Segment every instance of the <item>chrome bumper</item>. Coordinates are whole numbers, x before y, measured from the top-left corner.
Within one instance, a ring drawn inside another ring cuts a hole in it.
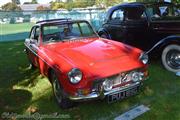
[[[137,82],[132,84],[127,84],[126,86],[120,87],[115,88],[110,91],[105,92],[107,91],[100,91],[99,93],[95,92],[92,92],[91,94],[84,96],[69,96],[69,99],[73,101],[78,101],[83,100],[87,101],[85,100],[98,99],[102,99],[106,97],[104,96],[110,95],[114,93],[122,92],[133,88],[139,86],[141,86],[141,82]]]

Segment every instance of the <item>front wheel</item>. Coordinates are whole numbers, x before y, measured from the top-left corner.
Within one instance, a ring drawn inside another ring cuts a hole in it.
[[[166,47],[165,48],[162,53],[162,58],[161,56],[163,66],[168,70],[172,72],[176,72],[175,73],[180,71],[180,46],[178,45],[169,45]]]
[[[57,102],[60,106],[60,107],[65,109],[68,108],[73,107],[73,102],[69,100],[65,94],[63,89],[55,72],[53,71],[52,70],[51,75],[52,85],[55,98],[56,98]]]

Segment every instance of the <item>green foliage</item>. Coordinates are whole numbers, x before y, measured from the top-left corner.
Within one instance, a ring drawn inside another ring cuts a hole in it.
[[[65,8],[65,3],[61,2],[51,2],[51,8],[52,10],[56,10]]]
[[[32,2],[30,3],[34,4],[38,4],[37,0],[32,0]]]
[[[12,3],[19,4],[20,4],[20,0],[12,0]]]
[[[173,4],[174,3],[180,4],[180,0],[172,0]]]
[[[10,2],[2,6],[2,10],[7,11],[21,11],[21,8],[14,3]]]
[[[89,0],[91,1],[87,0],[78,0],[74,1],[72,0],[68,0],[66,3],[62,2],[51,2],[51,9],[54,10],[60,9],[63,8],[70,10],[73,8],[83,8],[95,5],[96,1],[95,3],[95,0]]]
[[[123,0],[110,0],[112,1],[106,0],[96,0],[96,5],[100,7],[104,7],[113,6],[117,4],[119,4],[123,2]]]

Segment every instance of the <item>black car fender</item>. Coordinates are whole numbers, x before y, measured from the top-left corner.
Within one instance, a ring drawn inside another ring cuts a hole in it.
[[[106,28],[101,28],[98,30],[98,34],[100,37],[102,33],[105,33],[108,37],[108,39],[111,39],[112,38],[108,31],[109,30],[104,29]]]
[[[150,49],[145,53],[149,54],[158,52],[162,52],[162,51],[167,45],[172,44],[176,44],[180,45],[180,35],[173,35],[169,36],[165,38],[162,39],[157,43]]]

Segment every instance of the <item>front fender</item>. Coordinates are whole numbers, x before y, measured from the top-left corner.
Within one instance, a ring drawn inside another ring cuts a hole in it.
[[[171,35],[173,36],[169,36],[165,38],[164,38],[157,43],[148,51],[145,53],[149,54],[153,52],[156,52],[161,50],[166,46],[170,44],[176,44],[180,45],[180,35]]]

